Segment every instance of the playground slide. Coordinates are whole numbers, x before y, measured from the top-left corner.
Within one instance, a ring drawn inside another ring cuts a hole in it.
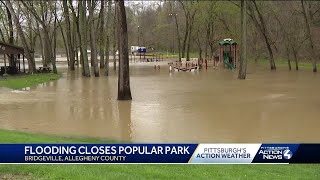
[[[229,59],[228,58],[224,58],[224,64],[228,66],[227,67],[231,70],[234,69],[233,65],[229,63]]]

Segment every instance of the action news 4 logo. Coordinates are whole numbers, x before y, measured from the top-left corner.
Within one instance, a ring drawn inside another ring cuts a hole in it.
[[[279,159],[279,160],[283,159],[288,160],[292,158],[293,154],[289,147],[282,147],[271,146],[267,147],[261,147],[259,151],[259,155],[262,155],[262,159],[265,160],[272,160]]]
[[[283,155],[284,159],[289,159],[287,160],[291,159],[291,158],[293,154],[288,148],[287,150],[285,150],[283,151]]]

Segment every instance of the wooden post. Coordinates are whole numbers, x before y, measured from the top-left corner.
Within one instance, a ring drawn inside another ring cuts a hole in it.
[[[222,50],[222,46],[220,44],[220,48],[219,59],[219,63],[217,64],[219,64],[223,61],[222,57],[223,58]]]
[[[24,53],[23,55],[23,70],[25,74],[25,62]]]
[[[233,64],[232,55],[232,45],[230,45],[229,59],[229,63],[231,64]],[[230,59],[232,62],[230,63]]]
[[[236,68],[237,62],[236,56],[237,46],[238,45],[234,44],[234,68]]]
[[[19,62],[19,73],[20,71],[20,55],[19,53],[17,58]]]
[[[7,74],[6,63],[6,55],[4,53],[4,67],[5,71],[4,69],[4,74]]]
[[[222,54],[222,48],[220,44],[220,46],[219,59],[219,64],[221,62]]]
[[[133,54],[133,60],[135,63],[135,54]]]
[[[205,65],[207,71],[207,59],[205,59]]]

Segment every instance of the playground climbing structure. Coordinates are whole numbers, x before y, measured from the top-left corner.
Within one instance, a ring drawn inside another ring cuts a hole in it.
[[[223,39],[223,40],[219,42],[220,47],[219,60],[221,62],[223,62],[225,68],[231,69],[235,69],[237,66],[237,43],[233,40],[229,38],[225,39]]]

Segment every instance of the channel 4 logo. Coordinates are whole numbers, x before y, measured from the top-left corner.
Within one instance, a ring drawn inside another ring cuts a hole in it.
[[[273,160],[277,159],[281,160],[282,159],[288,160],[292,158],[293,154],[289,147],[261,147],[258,154],[261,155],[262,155],[262,159],[267,160]]]
[[[293,153],[288,149],[286,150],[284,150],[283,153],[283,158],[288,160],[291,159],[292,155],[293,157]]]

